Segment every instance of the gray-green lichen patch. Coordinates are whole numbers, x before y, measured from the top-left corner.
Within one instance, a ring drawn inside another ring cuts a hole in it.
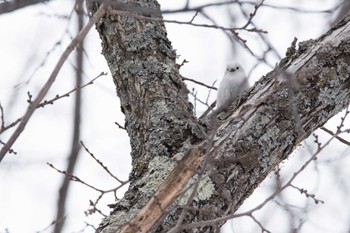
[[[335,93],[338,93],[333,89],[331,89],[327,87],[322,89],[321,89],[318,97],[319,101],[324,104],[333,104],[335,100],[336,96]]]
[[[204,129],[197,124],[191,123],[189,123],[189,126],[188,126],[191,131],[192,135],[193,135],[197,138],[196,139],[202,140],[206,138],[204,137],[208,136],[206,135]]]
[[[262,134],[258,140],[258,145],[262,147],[260,148],[271,148],[276,146],[277,144],[278,146],[279,132],[280,132],[278,127],[274,125],[274,126],[267,128],[266,132],[263,135]]]
[[[164,70],[162,70],[166,73],[171,74],[173,71],[174,67],[171,65],[163,63],[163,66]]]
[[[214,184],[211,179],[207,176],[204,177],[204,178],[199,181],[199,185],[198,186],[197,191],[194,197],[194,201],[203,201],[207,200],[213,195],[215,191],[215,187]],[[192,194],[193,190],[194,185],[195,187],[195,182],[198,182],[198,176],[196,175],[191,179],[190,184],[192,184],[192,188],[191,188],[180,198],[179,203],[181,205],[185,205]]]
[[[198,201],[202,201],[207,200],[214,194],[215,188],[215,187],[213,183],[209,177],[205,177],[204,179],[200,181],[198,192],[194,199],[194,200]]]
[[[137,209],[131,209],[128,211],[119,211],[105,218],[101,223],[99,227],[99,228],[102,227],[104,228],[102,230],[98,230],[97,232],[106,233],[112,233],[119,232],[122,226],[128,222],[133,217],[137,214],[139,210]],[[108,227],[103,227],[104,225],[108,225]],[[119,223],[117,224],[112,224],[114,223]]]
[[[143,179],[137,181],[137,185],[141,186],[140,191],[148,195],[154,193],[154,191],[158,188],[160,183],[165,179],[174,168],[175,167],[177,163],[173,160],[165,156],[157,156],[152,159],[148,165],[148,170]]]
[[[255,116],[257,117],[249,119],[249,125],[251,125],[254,127],[250,127],[248,131],[246,133],[254,136],[254,138],[258,138],[259,137],[261,132],[262,132],[262,129],[266,127],[266,126],[271,120],[269,116],[266,112],[260,112]]]

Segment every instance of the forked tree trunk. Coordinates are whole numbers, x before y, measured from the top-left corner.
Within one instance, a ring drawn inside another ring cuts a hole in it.
[[[290,154],[299,143],[334,115],[349,105],[350,95],[350,23],[348,17],[336,25],[328,32],[316,40],[310,40],[299,45],[299,49],[290,48],[286,58],[282,60],[278,67],[260,80],[242,98],[239,106],[232,107],[228,113],[219,115],[220,120],[211,119],[197,120],[192,113],[192,106],[188,100],[188,91],[179,74],[179,66],[175,64],[176,55],[167,36],[164,24],[160,21],[159,4],[154,0],[142,0],[119,2],[96,26],[102,41],[103,54],[107,60],[121,103],[121,108],[125,116],[125,124],[131,141],[132,170],[130,177],[130,186],[123,199],[117,203],[112,213],[101,224],[97,232],[165,232],[174,227],[181,212],[180,204],[186,203],[187,195],[178,201],[189,179],[204,168],[203,179],[197,188],[198,193],[190,203],[191,207],[183,217],[183,224],[193,223],[223,217],[234,212],[274,168]],[[185,232],[216,232],[225,221],[222,221],[181,230]],[[92,13],[96,10],[97,4],[89,2],[88,7]],[[158,20],[145,20],[144,17],[152,17]]]

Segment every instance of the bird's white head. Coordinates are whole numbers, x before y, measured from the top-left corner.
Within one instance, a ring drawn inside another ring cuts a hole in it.
[[[228,63],[226,69],[226,73],[231,73],[231,74],[235,73],[239,73],[243,72],[244,74],[244,71],[242,67],[239,63],[235,61],[232,61]]]

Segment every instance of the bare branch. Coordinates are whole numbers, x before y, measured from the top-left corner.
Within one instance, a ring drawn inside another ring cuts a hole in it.
[[[12,154],[12,153],[16,155],[17,153],[18,152],[14,151],[11,147],[8,152],[8,153]],[[5,145],[7,145],[2,141],[0,139],[0,144]]]
[[[51,74],[49,78],[43,87],[34,101],[29,106],[26,112],[22,118],[17,128],[10,138],[6,143],[1,149],[0,154],[0,163],[4,157],[9,150],[22,132],[35,110],[40,104],[42,100],[46,95],[57,76],[61,68],[65,62],[69,55],[73,50],[85,37],[89,31],[94,25],[105,13],[104,5],[102,4],[99,9],[89,21],[86,25],[71,42],[63,53]]]
[[[104,75],[108,75],[106,74],[108,73],[102,72],[100,74],[87,83],[81,86],[78,86],[73,89],[72,90],[60,95],[57,94],[54,98],[43,102],[38,105],[37,108],[44,107],[45,105],[52,104],[56,101],[65,97],[69,97],[70,94],[76,91],[86,87],[93,84],[93,82],[99,78]],[[20,122],[21,122],[22,118],[19,118],[10,124],[0,129],[0,134],[9,129],[15,126]],[[32,103],[32,99],[31,101],[32,96],[29,91],[27,94],[28,95],[28,99],[27,101],[28,103]]]
[[[60,173],[68,177],[70,180],[75,181],[81,183],[90,188],[94,190],[99,192],[103,192],[104,191],[97,188],[92,185],[88,184],[76,176],[73,175],[68,173],[68,172],[60,170],[53,165],[54,164],[48,163],[46,164],[48,165],[55,170]]]
[[[66,170],[69,174],[73,174],[77,164],[79,155],[80,148],[79,142],[81,130],[81,117],[82,95],[81,91],[78,87],[82,86],[83,71],[84,63],[83,49],[84,45],[82,40],[77,47],[76,59],[77,69],[75,69],[75,75],[76,79],[75,81],[77,89],[75,87],[76,93],[74,99],[73,112],[74,110],[73,121],[73,130],[71,141],[71,146],[68,158],[68,161]],[[64,220],[66,206],[66,201],[69,194],[70,181],[68,177],[64,175],[63,180],[58,193],[58,197],[56,219],[64,219],[61,221],[56,223],[54,229],[54,233],[61,233],[64,226],[66,222]],[[83,0],[76,0],[75,4],[75,8],[77,16],[77,28],[78,32],[81,31],[84,26],[84,21]]]
[[[2,106],[0,101],[0,110],[1,118],[0,117],[1,121],[0,135],[2,131],[3,133],[5,126],[4,127],[5,124],[4,115],[4,111]]]
[[[104,72],[101,72],[100,74],[91,80],[87,83],[83,85],[77,86],[73,89],[65,93],[60,95],[58,94],[53,98],[49,100],[45,100],[41,103],[39,104],[38,108],[41,107],[43,107],[49,104],[53,104],[56,101],[60,99],[65,97],[69,97],[72,93],[82,89],[88,86],[93,84],[95,80],[96,80],[102,76],[104,76],[108,74]]]
[[[305,194],[305,196],[309,198],[309,197],[313,199],[315,203],[315,204],[319,204],[320,203],[324,204],[324,201],[322,200],[317,199],[314,194],[309,194],[306,189],[300,188],[295,186],[291,184],[290,183],[290,187],[291,187],[299,191],[300,191],[301,194]]]
[[[188,81],[190,81],[197,84],[205,87],[210,89],[217,90],[217,88],[212,85],[210,86],[204,83],[193,79],[187,78],[182,76],[182,79]]]
[[[88,148],[87,148],[83,142],[84,141],[80,141],[81,144],[85,150],[99,165],[112,177],[119,182],[119,183],[124,184],[128,183],[128,181],[123,181],[118,178],[109,171],[108,167],[103,164],[100,160],[95,157],[93,153],[90,152]]]
[[[96,207],[98,203],[104,195],[108,193],[113,192],[116,198],[116,192],[121,188],[127,184],[128,182],[121,183],[121,184],[114,188],[108,190],[104,190],[97,188],[94,186],[87,183],[78,177],[68,173],[68,172],[57,169],[53,164],[47,163],[47,165],[48,165],[56,171],[64,175],[70,180],[80,183],[100,193],[100,194],[95,201],[95,202],[90,201],[90,206],[92,206],[92,209],[90,209],[85,213],[90,214],[91,214],[95,212],[96,211],[105,216],[100,210]]]
[[[263,0],[257,5],[255,5],[254,10],[253,12],[249,14],[249,17],[245,25],[240,28],[244,29],[248,29],[247,28],[251,23],[252,25],[252,21],[258,10],[262,5],[264,2],[264,0]]]
[[[332,136],[333,136],[341,142],[348,146],[350,146],[350,142],[344,139],[337,135],[336,135],[330,130],[324,127],[319,128],[326,132]]]
[[[1,127],[0,134],[9,129],[15,126],[20,122],[21,122],[21,118],[20,118],[16,120],[15,121],[8,125],[3,127],[2,129]]]
[[[117,122],[114,122],[119,128],[124,130],[127,131],[127,129]]]
[[[256,1],[245,1],[243,2],[239,0],[231,0],[229,1],[225,1],[206,4],[194,7],[189,7],[187,4],[185,7],[177,9],[171,10],[162,10],[162,14],[168,14],[181,13],[186,12],[201,11],[207,8],[220,6],[227,5],[237,4],[244,5],[251,5],[255,6],[256,5]],[[328,10],[308,10],[300,8],[284,6],[280,6],[269,4],[263,3],[262,7],[270,8],[280,10],[288,10],[293,11],[297,13],[310,13],[317,14],[321,13],[328,14],[334,13],[334,11],[338,9],[343,3],[340,3],[333,8]]]
[[[40,3],[44,3],[50,1],[48,0],[13,0],[11,1],[4,1],[4,2],[0,4],[0,14],[8,13],[22,8]]]
[[[191,22],[194,20],[186,21],[170,20],[159,18],[152,17],[148,17],[132,13],[128,11],[124,11],[112,9],[107,9],[108,14],[113,14],[117,15],[134,17],[135,18],[141,20],[151,21],[169,23],[173,23],[183,25],[187,25],[196,27],[200,27],[216,29],[220,29],[222,30],[231,32],[238,31],[242,30],[250,32],[254,32],[267,33],[266,31],[257,29],[249,29],[241,27],[226,27],[217,25],[205,24],[195,23]]]

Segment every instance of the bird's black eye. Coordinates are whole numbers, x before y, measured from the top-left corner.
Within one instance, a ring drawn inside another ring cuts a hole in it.
[[[239,66],[237,66],[236,69],[237,71],[239,68]]]

